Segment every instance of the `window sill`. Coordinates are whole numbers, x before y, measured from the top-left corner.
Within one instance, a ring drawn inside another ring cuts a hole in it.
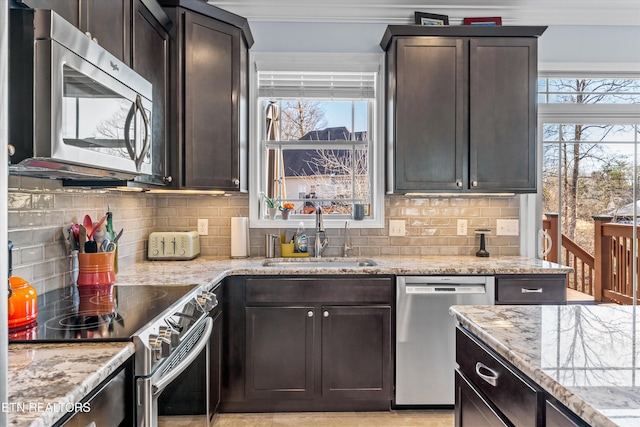
[[[252,218],[250,221],[250,228],[260,229],[263,228],[297,228],[299,223],[303,222],[306,230],[312,230],[316,227],[314,215],[309,218],[298,218],[292,217],[287,220],[283,220],[279,218],[273,219],[258,219]],[[350,228],[384,228],[384,218],[380,219],[372,219],[354,220],[348,217],[336,218],[330,218],[330,214],[323,217],[323,224],[326,229],[343,229],[347,220]]]

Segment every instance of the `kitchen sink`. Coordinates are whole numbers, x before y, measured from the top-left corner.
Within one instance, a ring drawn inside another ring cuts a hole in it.
[[[330,258],[311,258],[295,259],[286,260],[280,259],[264,261],[262,265],[266,267],[273,267],[310,268],[359,268],[375,266],[378,264],[374,261],[369,259]]]

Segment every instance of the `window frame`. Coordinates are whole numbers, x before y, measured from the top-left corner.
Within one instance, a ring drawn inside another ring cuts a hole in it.
[[[638,120],[637,110],[638,104],[623,104],[619,105],[611,104],[594,105],[548,104],[538,102],[537,127],[537,184],[538,190],[537,194],[521,195],[520,206],[520,218],[523,225],[521,229],[521,254],[533,257],[540,258],[540,251],[541,239],[538,232],[542,227],[542,189],[543,155],[544,123],[563,121],[583,122],[604,121],[614,124],[629,124],[630,120]],[[567,63],[539,63],[538,80],[552,78],[573,78],[577,76],[585,78],[640,78],[637,66],[631,64]],[[559,247],[551,250],[560,250]],[[560,226],[559,235],[562,230]]]
[[[258,70],[291,71],[331,71],[376,72],[376,94],[373,104],[370,127],[371,131],[369,148],[371,184],[370,197],[370,217],[363,220],[355,220],[341,215],[338,219],[326,214],[323,219],[325,228],[344,228],[346,220],[352,228],[384,228],[384,153],[384,119],[385,115],[384,88],[384,54],[291,53],[251,52],[249,56],[249,142],[248,148],[250,173],[249,178],[249,228],[297,228],[299,221],[303,222],[306,229],[315,229],[315,215],[309,215],[305,217],[286,220],[278,219],[273,220],[260,217],[261,191],[261,178],[266,172],[262,154],[261,133],[262,124],[261,120],[258,89]]]

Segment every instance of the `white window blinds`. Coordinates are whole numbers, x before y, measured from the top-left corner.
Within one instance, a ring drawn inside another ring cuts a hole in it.
[[[322,71],[258,71],[258,93],[259,97],[279,99],[278,98],[346,99],[375,99],[376,72],[344,72]]]

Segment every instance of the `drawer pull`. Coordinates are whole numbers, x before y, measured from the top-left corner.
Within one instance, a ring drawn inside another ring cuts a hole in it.
[[[308,317],[312,317],[314,316],[314,312],[311,310],[309,310],[307,314]]]
[[[521,293],[525,294],[528,293],[543,293],[543,289],[541,288],[529,289],[525,288],[521,288]]]
[[[492,386],[496,387],[499,375],[497,371],[491,369],[482,363],[477,361],[475,369],[478,376]],[[487,374],[480,372],[482,371],[487,372]]]

